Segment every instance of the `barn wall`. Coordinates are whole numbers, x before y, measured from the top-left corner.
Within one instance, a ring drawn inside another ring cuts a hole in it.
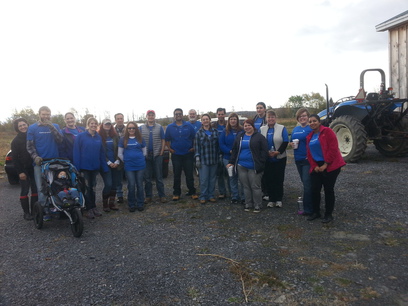
[[[407,58],[408,54],[408,24],[389,30],[389,42],[390,70],[390,84],[389,86],[393,87],[396,97],[401,98],[408,98],[408,62]]]

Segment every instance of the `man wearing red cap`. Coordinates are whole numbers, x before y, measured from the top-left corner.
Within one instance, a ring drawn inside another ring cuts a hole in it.
[[[155,110],[148,110],[146,113],[147,122],[139,127],[142,136],[146,143],[147,152],[146,161],[146,168],[144,173],[145,193],[145,203],[148,203],[152,201],[152,179],[154,174],[156,181],[156,186],[160,200],[163,203],[167,202],[166,200],[164,188],[162,168],[163,160],[163,155],[165,144],[163,127],[159,124],[155,122]]]

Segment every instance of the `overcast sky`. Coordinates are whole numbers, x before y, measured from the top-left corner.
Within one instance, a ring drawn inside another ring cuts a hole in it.
[[[155,110],[158,117],[172,116],[173,108],[182,107],[185,113],[192,107],[202,113],[224,107],[229,111],[254,110],[257,102],[262,101],[273,107],[280,107],[290,96],[319,91],[325,97],[325,82],[333,100],[357,94],[359,87],[359,77],[361,70],[369,68],[381,68],[385,70],[388,83],[388,32],[376,32],[375,26],[408,9],[407,0],[341,0],[243,1],[237,0],[135,1],[44,1],[31,1],[2,1],[0,5],[0,122],[9,117],[14,111],[29,107],[37,111],[41,105],[49,105],[53,114],[66,112],[73,108],[83,115],[87,109],[99,119],[112,116],[117,112],[138,117],[150,109]],[[379,74],[368,79],[366,89],[371,90],[380,86]]]

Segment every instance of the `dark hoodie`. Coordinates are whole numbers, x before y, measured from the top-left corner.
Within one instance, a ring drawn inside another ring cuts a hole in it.
[[[27,133],[23,133],[18,130],[18,126],[19,122],[24,122],[28,124],[26,120],[22,118],[18,118],[13,122],[14,128],[18,134],[11,143],[11,150],[12,150],[11,154],[14,164],[16,170],[18,174],[23,173],[27,173],[26,169],[29,169],[33,167],[33,161],[31,157],[26,148],[27,139]]]

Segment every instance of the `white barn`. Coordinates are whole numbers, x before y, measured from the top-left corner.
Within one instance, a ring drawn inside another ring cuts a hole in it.
[[[408,10],[396,16],[377,25],[375,30],[378,32],[389,31],[389,71],[390,75],[389,86],[392,87],[396,98],[408,98]]]

